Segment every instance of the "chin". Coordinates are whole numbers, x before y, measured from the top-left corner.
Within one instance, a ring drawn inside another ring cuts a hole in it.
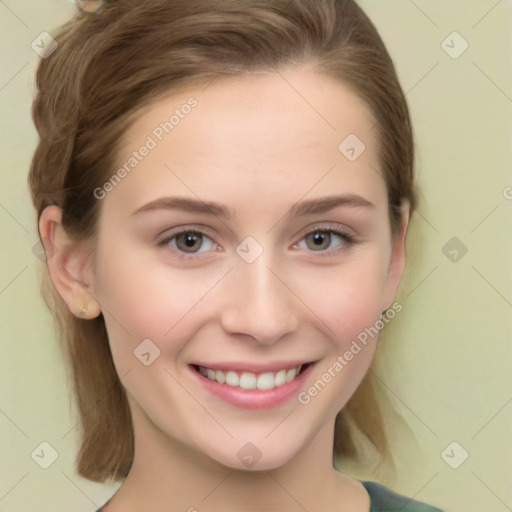
[[[262,444],[247,442],[236,450],[235,454],[223,452],[210,454],[210,457],[231,470],[244,471],[266,471],[276,469],[288,463],[298,452],[291,447],[285,452],[277,450],[275,447],[267,444],[263,448]]]

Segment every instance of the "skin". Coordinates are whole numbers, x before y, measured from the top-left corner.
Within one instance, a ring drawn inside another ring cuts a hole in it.
[[[267,73],[222,81],[172,94],[140,110],[120,149],[117,162],[121,166],[159,124],[194,95],[199,104],[103,199],[95,243],[79,244],[68,238],[61,226],[59,207],[47,207],[40,220],[40,233],[58,248],[48,264],[55,286],[73,312],[86,302],[88,318],[104,314],[115,366],[126,389],[134,421],[135,455],[131,471],[115,497],[103,508],[106,512],[151,510],[296,511],[369,511],[369,496],[359,482],[335,470],[331,461],[335,418],[355,390],[371,364],[377,340],[372,341],[306,406],[294,398],[275,408],[256,411],[241,409],[211,395],[191,374],[188,363],[242,360],[259,363],[299,359],[319,361],[303,390],[319,379],[365,327],[373,326],[383,310],[392,305],[403,272],[408,212],[395,239],[391,237],[385,181],[380,177],[373,117],[364,103],[344,85],[303,66],[277,74]],[[235,213],[230,219],[209,214],[160,209],[133,214],[140,207],[160,197],[172,195],[221,203]],[[372,203],[373,207],[338,206],[326,212],[296,218],[286,214],[297,201],[354,193]],[[160,246],[156,244],[179,227],[203,226],[209,233],[196,247],[196,259],[183,260],[183,237]],[[304,233],[310,228],[327,229],[335,226],[354,236],[353,246],[333,233],[320,250]],[[366,150],[352,163],[337,149],[341,141],[352,132],[365,142]],[[132,352],[147,337],[160,348],[160,356],[149,366],[142,365]],[[263,253],[250,265],[237,254],[236,247],[249,235],[263,248]],[[257,464],[248,470],[236,454],[249,441],[263,454]]]

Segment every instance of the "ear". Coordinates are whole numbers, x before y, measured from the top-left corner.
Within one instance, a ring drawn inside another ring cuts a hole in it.
[[[406,258],[405,249],[406,237],[410,214],[410,208],[408,200],[403,200],[401,207],[401,222],[398,230],[393,238],[391,255],[387,273],[387,284],[385,302],[383,309],[387,309],[392,306],[395,299],[396,293],[405,268]]]
[[[74,315],[83,319],[91,319],[97,317],[101,312],[101,308],[93,293],[93,274],[91,270],[90,251],[83,242],[71,239],[65,231],[62,222],[62,209],[53,205],[45,208],[41,215],[39,222],[39,231],[46,255],[46,260],[52,281],[59,294],[67,304],[68,308]]]

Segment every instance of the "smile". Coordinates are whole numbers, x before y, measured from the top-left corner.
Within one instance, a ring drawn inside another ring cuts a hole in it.
[[[225,370],[216,370],[202,366],[194,365],[194,367],[200,374],[209,379],[223,385],[246,390],[268,390],[283,386],[295,380],[309,364],[309,363],[286,369],[281,369],[277,371],[271,371],[256,373],[247,371]]]
[[[264,365],[245,362],[216,363],[196,362],[188,365],[195,382],[209,395],[240,408],[256,410],[271,409],[294,399],[306,383],[318,361],[302,362],[296,360],[292,362],[277,362]]]

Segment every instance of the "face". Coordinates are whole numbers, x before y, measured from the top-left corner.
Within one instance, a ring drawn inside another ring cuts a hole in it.
[[[128,394],[136,431],[141,437],[160,436],[184,444],[229,467],[247,469],[238,451],[249,442],[263,455],[257,469],[274,468],[292,459],[342,409],[367,371],[376,347],[376,337],[355,347],[353,342],[379,319],[381,311],[392,304],[402,269],[403,253],[392,244],[385,184],[380,175],[373,121],[365,104],[341,84],[305,68],[211,83],[207,88],[192,88],[157,101],[140,112],[123,141],[116,168],[130,169],[102,189],[101,209],[92,268],[94,293],[104,314],[115,365]],[[360,140],[352,143],[338,148],[351,133]],[[304,366],[294,380],[291,367]],[[257,386],[258,390],[235,387],[239,378],[243,387]]]

